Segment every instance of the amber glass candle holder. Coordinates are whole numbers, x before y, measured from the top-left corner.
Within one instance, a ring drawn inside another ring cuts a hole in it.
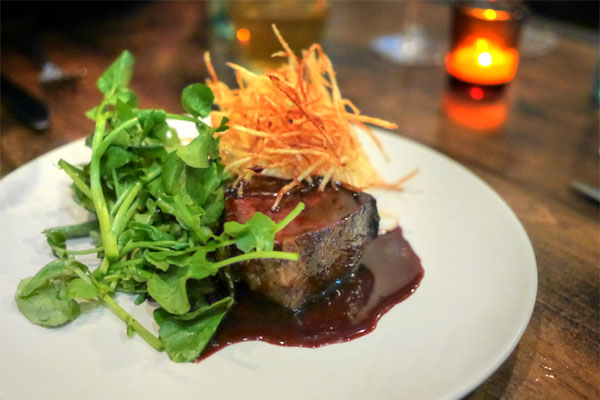
[[[517,71],[519,59],[518,43],[524,14],[524,9],[522,3],[515,1],[471,1],[459,2],[453,7],[452,16],[452,25],[450,49],[446,57],[446,69],[450,76],[459,80],[470,84],[490,86],[504,85],[513,80]]]

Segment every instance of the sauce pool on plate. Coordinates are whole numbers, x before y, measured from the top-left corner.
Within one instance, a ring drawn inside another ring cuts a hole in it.
[[[366,334],[374,330],[380,317],[398,303],[410,296],[418,287],[424,273],[420,260],[402,234],[402,230],[398,227],[380,236],[369,244],[363,254],[358,271],[322,296],[308,302],[298,313],[272,302],[244,287],[238,290],[236,302],[221,323],[217,331],[199,358],[201,360],[229,345],[240,342],[256,340],[284,346],[316,347],[348,341]]]

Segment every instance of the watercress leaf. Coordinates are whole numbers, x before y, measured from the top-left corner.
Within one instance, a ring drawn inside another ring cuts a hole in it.
[[[93,220],[81,223],[65,226],[61,226],[47,229],[42,232],[47,238],[47,241],[53,252],[57,257],[61,258],[65,256],[66,244],[66,239],[89,236],[91,231],[98,229],[98,220]]]
[[[146,299],[147,297],[145,293],[142,293],[138,295],[134,301],[135,306],[136,305],[139,305],[143,303]]]
[[[160,183],[160,180],[156,179],[162,172],[162,165],[158,163],[155,163],[143,169],[143,175],[138,178],[142,181],[147,183],[152,181],[153,180],[158,180]]]
[[[174,236],[156,226],[155,226],[137,221],[130,221],[128,224],[128,228],[134,230],[140,230],[146,233],[149,239],[156,241],[172,241],[175,239]]]
[[[200,354],[214,334],[221,321],[227,312],[229,308],[221,308],[208,313],[205,313],[191,320],[178,320],[164,310],[159,308],[154,313],[155,320],[159,326],[159,334],[165,345],[165,349],[171,360],[177,362],[189,362],[197,359]]]
[[[65,256],[66,246],[66,237],[62,232],[50,229],[42,231],[45,236],[46,236],[48,245],[50,246],[54,255],[59,258],[63,258]]]
[[[182,104],[186,112],[196,117],[201,116],[199,117],[206,118],[209,114],[215,97],[209,87],[204,84],[198,83],[187,86],[182,93]]]
[[[85,182],[89,181],[89,174],[81,168],[78,167],[69,163],[63,159],[59,159],[59,167],[64,170],[71,176],[77,178],[77,177],[85,181]]]
[[[98,115],[100,108],[101,107],[97,106],[93,108],[85,113],[85,115],[87,118],[92,120],[95,121]],[[92,146],[87,146],[90,147]]]
[[[166,145],[170,145],[171,146],[175,143],[169,142],[168,137],[169,127],[167,123],[163,121],[164,122],[158,123],[156,124],[154,128],[151,132],[151,137],[157,138],[158,139]],[[179,139],[176,135],[176,141],[178,145],[179,143]]]
[[[268,251],[273,250],[273,244],[275,233],[276,224],[269,217],[257,211],[244,225],[234,221],[228,222],[224,224],[224,228],[225,232],[235,239],[236,246],[244,252],[249,252],[253,250],[261,251],[265,250]]]
[[[214,137],[215,130],[209,126],[203,123],[197,123],[196,128],[199,136],[206,137],[206,151],[210,159],[217,161],[219,160],[219,140]]]
[[[201,224],[204,225],[212,226],[212,224],[219,222],[224,209],[225,204],[224,197],[224,192],[221,188],[219,192],[215,194],[210,197],[205,208],[205,213],[200,219]]]
[[[153,214],[156,212],[157,206],[156,201],[149,197],[146,201],[146,206],[148,213]]]
[[[100,232],[99,229],[90,231],[89,236],[95,246],[102,246],[102,237]]]
[[[220,124],[218,127],[214,128],[214,132],[223,132],[229,129],[230,128],[226,125],[229,121],[230,120],[226,117],[222,117]]]
[[[76,203],[91,213],[95,213],[95,207],[92,200],[83,192],[78,188],[76,184],[73,184],[70,186],[73,192],[73,198]]]
[[[193,257],[189,266],[189,275],[191,278],[200,280],[210,276],[213,276],[217,274],[218,270],[215,266],[216,264],[209,262],[205,260],[202,261],[197,259],[199,257]]]
[[[47,264],[30,279],[28,281],[26,285],[20,286],[19,293],[21,297],[29,296],[37,290],[46,286],[51,286],[50,281],[64,281],[70,278],[76,277],[76,274],[74,273],[72,268],[69,268],[70,260],[56,260]]]
[[[117,99],[116,104],[116,114],[119,120],[124,121],[131,119],[135,117],[135,114],[131,105],[126,102],[121,100],[122,99]]]
[[[147,251],[144,256],[147,261],[155,265],[165,262],[167,266],[171,265],[175,265],[180,267],[184,267],[188,265],[191,261],[192,257],[192,252],[188,250],[179,251],[177,250],[163,250],[159,251]],[[165,270],[167,270],[163,268],[159,268]]]
[[[165,272],[168,271],[168,270],[170,266],[169,262],[163,259],[156,259],[152,257],[152,255],[145,251],[144,256],[145,260],[147,261],[155,267],[160,270]]]
[[[163,165],[163,171],[161,176],[162,188],[166,194],[178,194],[185,191],[186,173],[185,165],[175,152],[171,152],[167,157]]]
[[[134,218],[134,221],[140,222],[146,224],[152,224],[156,216],[152,212],[148,211],[147,213],[136,213],[133,218]],[[148,204],[147,200],[145,204]]]
[[[92,148],[93,140],[93,134],[87,136],[84,141],[86,147],[90,148],[90,149]]]
[[[178,315],[170,315],[171,318],[182,321],[188,321],[209,313],[216,311],[230,308],[234,301],[232,296],[228,296],[210,304],[205,300],[199,301],[195,303],[196,307],[192,310],[184,314]]]
[[[194,201],[197,204],[203,206],[206,202],[209,196],[215,191],[220,188],[222,181],[222,170],[217,163],[212,163],[206,168],[186,168],[186,191]]]
[[[30,277],[23,280],[19,283],[15,297],[16,304],[20,312],[31,322],[38,325],[49,327],[59,326],[76,318],[80,313],[80,308],[79,304],[69,296],[65,285],[52,285],[39,287],[33,292],[26,290],[32,286],[31,282],[35,279]],[[26,291],[30,293],[25,295]]]
[[[143,265],[132,265],[123,270],[123,279],[130,279],[137,282],[147,282],[151,278],[153,273],[144,269]]]
[[[161,110],[142,110],[138,116],[143,133],[143,137],[150,136],[161,140],[162,141],[166,140],[166,134],[168,130],[168,126],[166,123],[166,115],[165,111]]]
[[[69,239],[72,238],[84,237],[89,236],[90,232],[98,229],[99,225],[97,220],[91,220],[85,222],[71,225],[61,226],[56,227],[47,229],[43,231],[43,233],[50,232],[59,232],[63,234],[65,238]]]
[[[119,146],[115,146],[113,145],[108,148],[103,157],[103,162],[101,166],[101,171],[104,176],[108,176],[112,173],[112,169],[119,168],[135,160],[136,156],[132,153]]]
[[[209,239],[213,237],[213,233],[211,229],[209,227],[205,226],[199,226],[194,228],[192,232],[192,238],[202,243],[206,243]]]
[[[152,277],[153,273],[145,269],[143,264],[125,265],[117,265],[113,268],[112,264],[108,274],[113,275],[118,275],[119,279],[117,285],[114,289],[121,292],[136,293],[147,293],[147,289],[146,282]],[[95,273],[98,269],[94,271]]]
[[[172,128],[168,127],[168,123],[167,125],[167,137],[164,143],[164,145],[168,150],[175,149],[179,147],[180,147],[181,143],[179,136],[176,130]]]
[[[118,87],[115,92],[116,96],[116,101],[124,103],[132,107],[137,107],[138,103],[137,95],[132,91],[124,86],[128,85],[128,80],[122,87]]]
[[[145,231],[126,229],[117,237],[117,243],[120,248],[131,242],[144,241],[147,239],[147,234]]]
[[[142,146],[130,146],[129,150],[138,156],[142,160],[146,163],[152,163],[156,161],[161,163],[167,157],[168,153],[164,146],[160,145],[144,145]]]
[[[207,300],[207,296],[214,296],[219,289],[215,285],[213,281],[209,279],[203,279],[201,280],[194,280],[192,284],[188,284],[188,298],[190,302],[191,306],[191,310],[187,313],[177,316],[177,318],[182,319],[191,319],[187,317],[200,308],[204,308],[210,304]]]
[[[126,130],[121,130],[117,135],[115,139],[111,142],[112,146],[116,146],[127,147],[130,145],[131,141],[131,137],[130,133]]]
[[[189,277],[189,268],[177,268],[170,268],[168,272],[160,274],[153,274],[148,281],[148,292],[164,309],[173,314],[182,314],[190,310],[190,304],[188,300],[186,289],[186,284]]]
[[[191,259],[191,254],[184,251],[165,250],[161,251],[146,251],[144,255],[145,260],[159,269],[166,272],[171,265],[175,265],[179,267],[185,267],[190,263]]]
[[[100,77],[97,82],[98,89],[105,95],[116,90],[119,87],[124,87],[128,85],[130,81],[133,69],[134,59],[129,51],[124,51]]]
[[[96,286],[91,283],[84,280],[80,278],[72,279],[68,284],[67,289],[67,293],[70,298],[75,299],[81,299],[90,300],[98,298],[99,292]]]
[[[189,195],[185,194],[186,195],[163,196],[158,199],[157,203],[161,210],[176,217],[178,223],[185,229],[191,231],[194,238],[204,243],[213,236],[212,231],[210,228],[201,225],[200,220],[201,216],[205,214],[205,212],[202,207],[194,205]]]
[[[209,156],[212,150],[212,144],[214,140],[209,134],[198,134],[188,145],[180,147],[177,151],[177,155],[189,166],[195,168],[206,168],[209,164]]]

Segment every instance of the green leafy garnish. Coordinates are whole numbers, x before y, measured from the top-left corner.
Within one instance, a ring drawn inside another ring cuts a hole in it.
[[[89,164],[78,167],[60,159],[59,165],[71,179],[75,201],[92,213],[92,220],[84,223],[47,229],[43,232],[56,258],[35,275],[21,281],[15,295],[16,306],[33,323],[51,328],[70,322],[80,315],[82,302],[105,305],[126,324],[128,336],[136,333],[158,351],[165,350],[173,361],[182,362],[196,360],[233,304],[234,264],[257,258],[297,259],[297,254],[273,251],[274,235],[303,209],[302,203],[278,224],[259,212],[244,224],[233,222],[222,224],[225,199],[225,185],[231,180],[220,161],[218,140],[214,134],[228,129],[226,117],[214,129],[199,119],[209,116],[214,98],[209,88],[202,84],[193,84],[183,89],[182,106],[189,115],[168,113],[163,110],[138,108],[136,94],[128,88],[133,68],[133,56],[126,50],[98,80],[97,85],[103,96],[101,104],[85,114],[95,122],[94,135],[85,143],[93,149]],[[153,315],[159,327],[158,337],[144,327],[117,303],[113,297],[118,292],[137,294],[135,305],[150,300],[158,305]],[[168,126],[167,119],[187,120],[195,125],[198,134],[187,146],[181,143],[176,131]],[[95,246],[81,251],[68,248],[69,238],[90,237]],[[77,256],[94,253],[102,259],[100,266],[93,270],[76,260]]]
[[[214,100],[214,96],[211,90],[204,84],[197,83],[189,86],[184,89],[182,95],[182,104],[186,112],[191,114],[196,117],[207,117],[209,114]]]

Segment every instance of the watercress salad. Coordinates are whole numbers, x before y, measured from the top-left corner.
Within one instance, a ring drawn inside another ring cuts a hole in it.
[[[234,222],[222,223],[225,187],[229,177],[219,160],[219,142],[213,134],[227,129],[226,117],[214,129],[200,119],[208,116],[214,99],[210,89],[203,84],[193,84],[183,89],[182,102],[186,115],[171,114],[162,110],[138,108],[136,95],[128,88],[134,60],[126,50],[99,78],[97,85],[103,96],[101,104],[85,114],[95,122],[95,132],[87,143],[92,149],[91,162],[79,167],[61,159],[58,164],[70,177],[76,202],[91,212],[94,218],[84,223],[47,229],[44,233],[56,259],[45,266],[34,276],[21,280],[15,296],[17,307],[31,322],[48,327],[63,325],[80,316],[80,303],[103,304],[125,322],[129,337],[136,333],[158,351],[165,350],[174,362],[195,361],[213,335],[222,319],[234,302],[235,271],[229,266],[241,261],[259,258],[297,259],[297,254],[273,251],[274,235],[302,211],[302,203],[279,223],[258,212],[245,224]],[[156,337],[119,305],[113,297],[118,292],[137,294],[136,305],[148,300],[158,303],[153,317],[160,328]],[[167,119],[186,120],[196,125],[198,134],[187,146],[181,143],[176,131],[167,124]],[[85,250],[69,250],[67,239],[87,236],[92,239],[95,247]],[[77,256],[96,253],[102,261],[94,270],[77,260]]]

